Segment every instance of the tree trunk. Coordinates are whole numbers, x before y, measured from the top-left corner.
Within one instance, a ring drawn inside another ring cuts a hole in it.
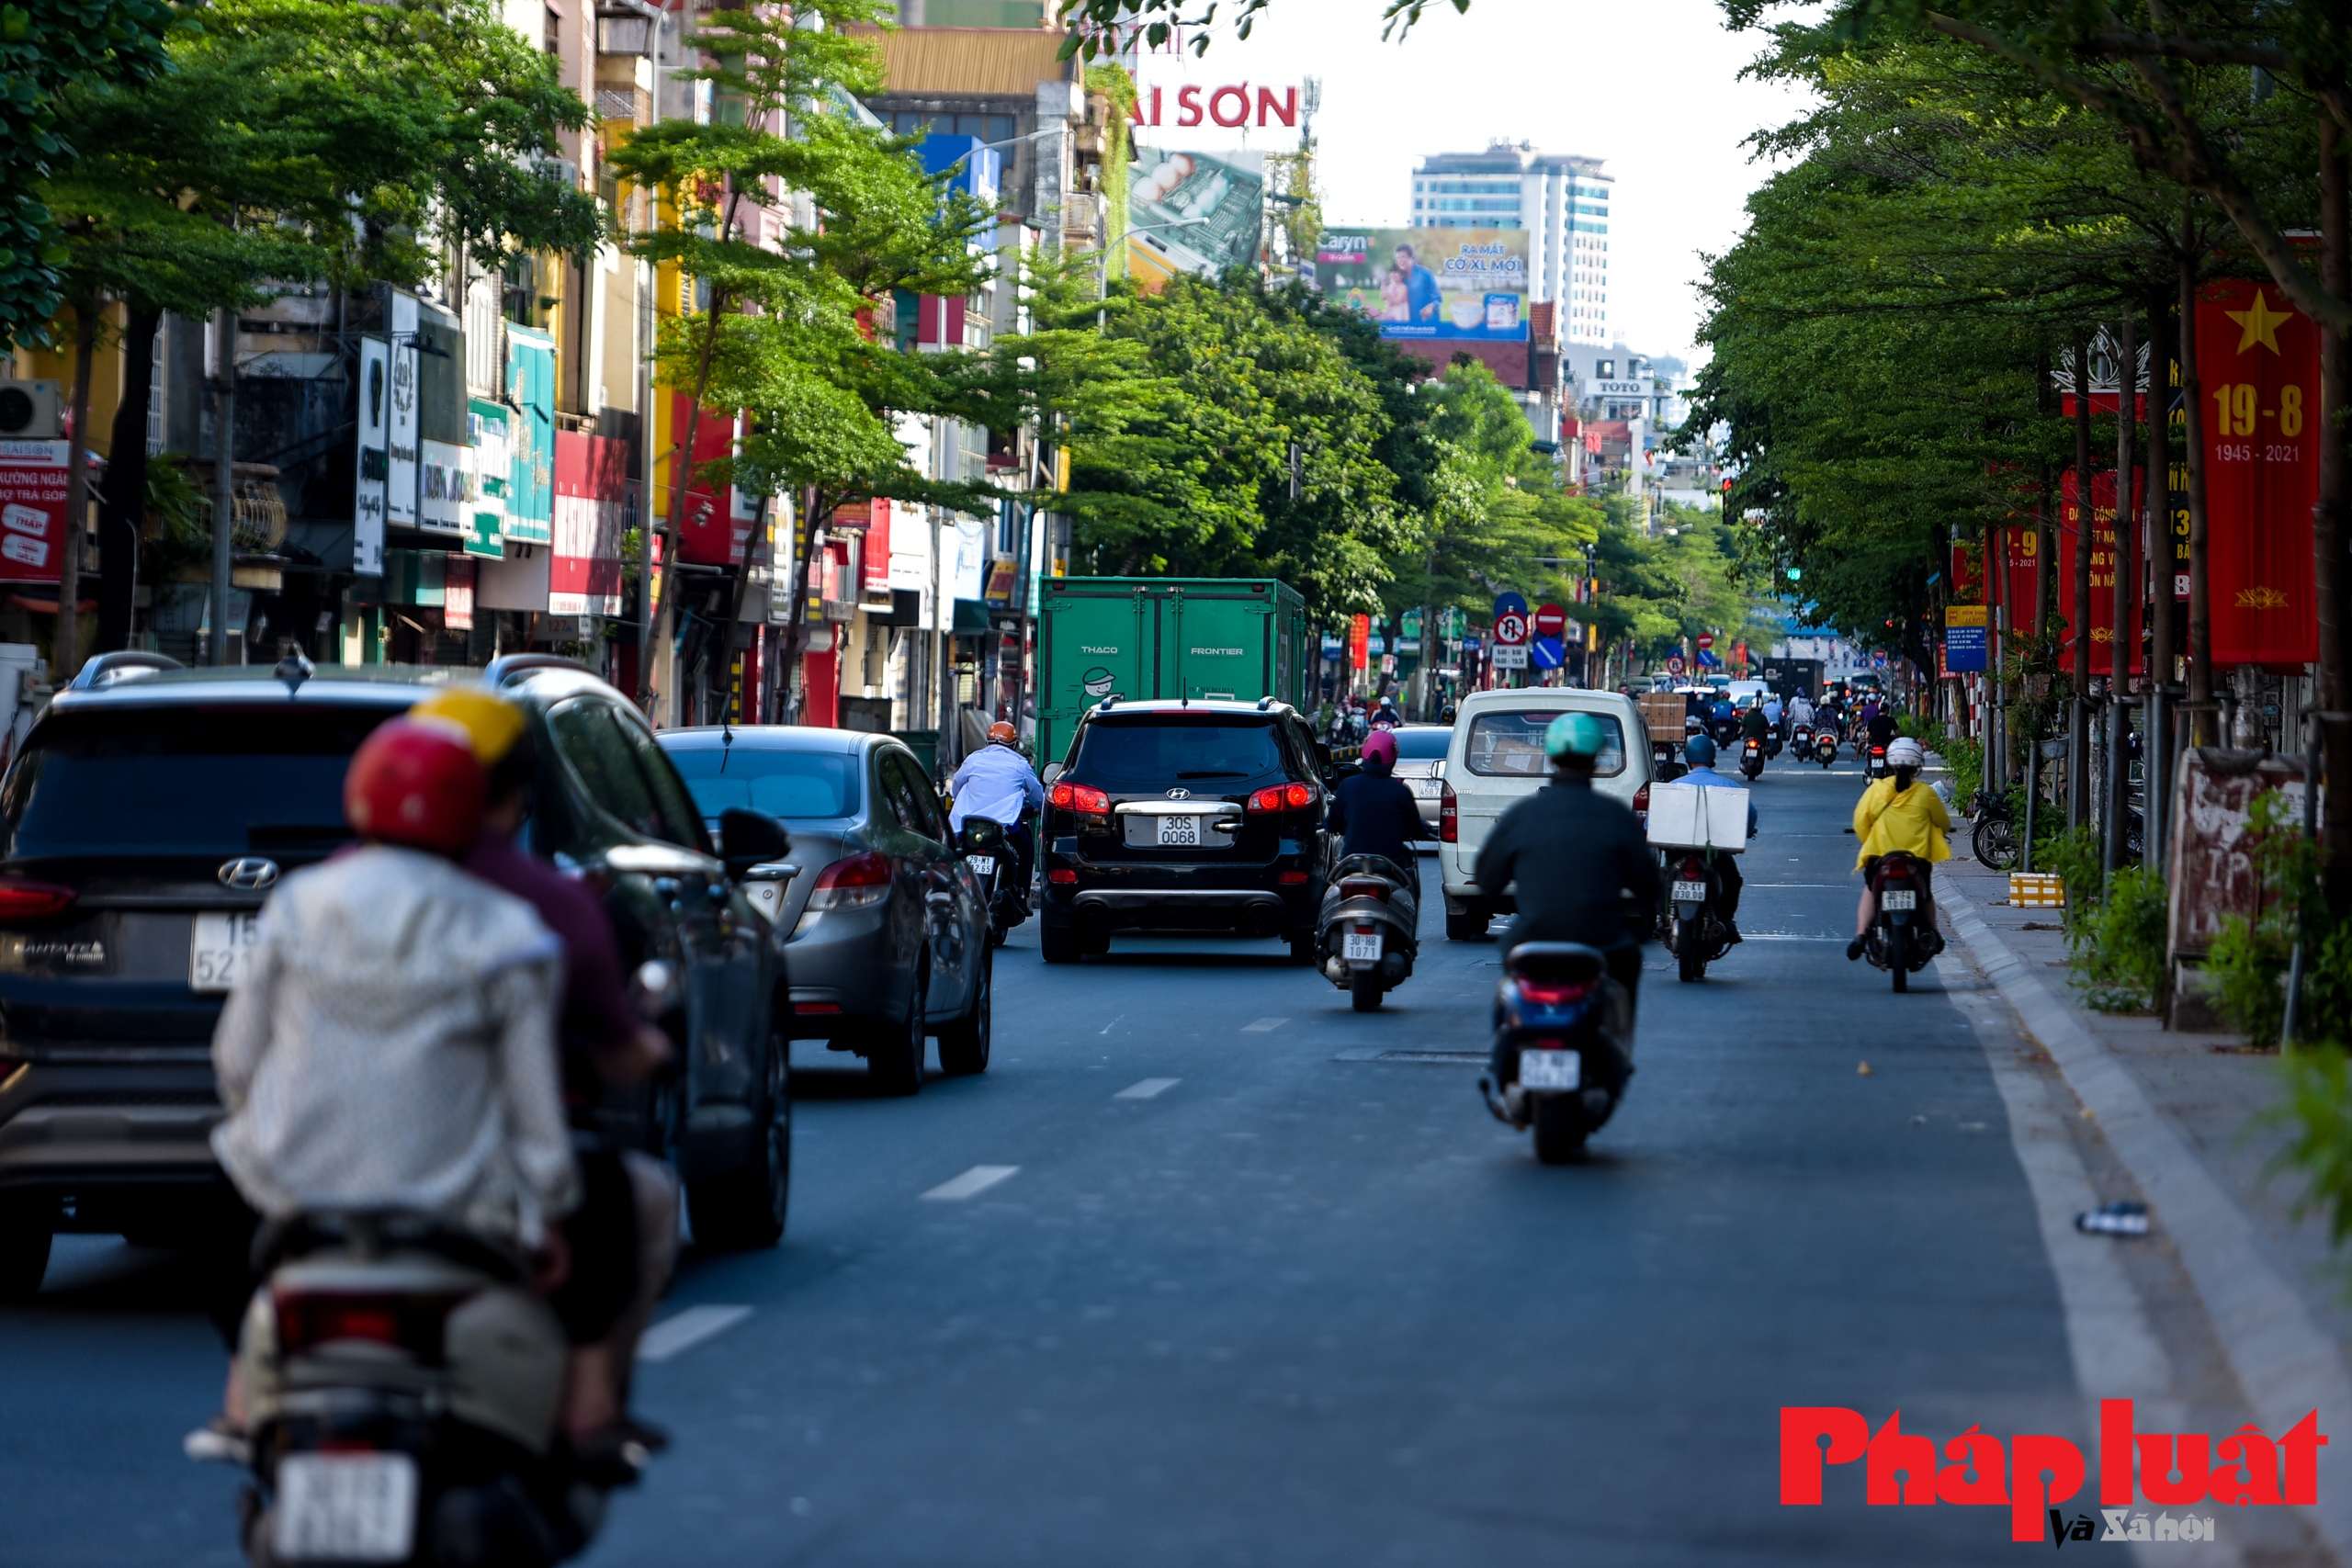
[[[59,595],[51,659],[51,681],[60,685],[75,675],[81,662],[77,604],[80,591],[80,569],[87,510],[88,422],[93,365],[101,305],[96,298],[86,298],[75,304],[74,363],[71,392],[72,426],[67,447],[67,486],[61,546]]]
[[[163,317],[161,310],[133,309],[129,311],[125,339],[125,371],[122,395],[114,418],[107,473],[101,491],[99,531],[101,578],[96,651],[104,652],[127,649],[131,634],[147,489],[147,423],[153,395],[153,347]]]
[[[788,692],[803,644],[808,584],[820,521],[829,521],[833,506],[819,507],[820,490],[806,486],[792,532],[794,554],[791,591],[791,611],[778,645],[779,677]],[[818,727],[830,727],[836,715],[822,716]],[[800,722],[809,722],[804,713]]]
[[[2201,746],[2218,743],[2219,734],[2212,711],[2213,699],[2204,422],[2195,328],[2197,265],[2190,221],[2184,216],[2177,288],[2181,316],[2181,385],[2185,417],[2184,438],[2187,474],[2190,580],[2187,621],[2188,695],[2191,712],[2189,743]]]
[[[2325,791],[2322,842],[2330,907],[2340,914],[2352,907],[2352,721],[2343,716],[2352,710],[2352,682],[2348,682],[2344,631],[2344,550],[2348,514],[2352,514],[2352,463],[2347,463],[2346,420],[2352,417],[2352,338],[2323,324],[2321,345],[2321,432],[2318,500],[2314,507],[2312,538],[2321,684],[2325,776],[2338,785]],[[2332,117],[2320,115],[2323,285],[2340,299],[2352,289],[2352,203],[2348,203],[2341,132]]]
[[[2089,760],[2087,693],[2090,670],[2089,613],[2090,591],[2089,555],[2093,530],[2089,351],[2086,334],[2077,330],[2074,343],[2075,400],[2075,541],[2071,563],[2074,615],[2068,629],[2072,639],[2072,699],[2069,724],[2068,825],[2071,829],[2088,821]]]
[[[2133,541],[2138,524],[2134,491],[2137,409],[2137,322],[2129,307],[2120,315],[2118,326],[2118,419],[2115,497],[2112,517],[2113,556],[2113,612],[2110,671],[2107,698],[2108,757],[2102,865],[2109,876],[2121,862],[2126,846],[2129,792],[2127,694],[2131,685],[2130,665],[2135,641],[2132,626],[2140,590],[2133,565]]]

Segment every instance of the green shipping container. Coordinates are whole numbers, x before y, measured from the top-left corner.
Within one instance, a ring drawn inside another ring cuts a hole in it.
[[[1309,668],[1305,602],[1294,589],[1273,580],[1061,578],[1042,583],[1037,762],[1062,762],[1080,717],[1105,697],[1223,699],[1253,702],[1267,696],[1304,708]]]

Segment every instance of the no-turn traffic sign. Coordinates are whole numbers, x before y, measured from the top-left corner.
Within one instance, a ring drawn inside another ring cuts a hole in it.
[[[1679,654],[1669,656],[1667,660],[1665,665],[1668,674],[1679,676],[1686,671],[1686,662]]]
[[[1529,637],[1529,624],[1523,612],[1498,614],[1494,622],[1494,638],[1498,645],[1511,647],[1525,645]]]

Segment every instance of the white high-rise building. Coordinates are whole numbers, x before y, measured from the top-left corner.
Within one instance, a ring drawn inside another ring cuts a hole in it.
[[[1443,153],[1425,156],[1412,177],[1411,224],[1417,228],[1511,228],[1530,230],[1530,265],[1536,300],[1557,300],[1563,341],[1606,345],[1612,342],[1608,312],[1609,202],[1613,178],[1601,173],[1601,160],[1577,155],[1539,153],[1530,142],[1496,141],[1481,153]]]

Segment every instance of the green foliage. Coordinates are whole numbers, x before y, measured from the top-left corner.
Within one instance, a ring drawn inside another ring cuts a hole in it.
[[[2347,1071],[2347,1055],[2342,1044],[2331,1043],[2286,1052],[2279,1065],[2288,1093],[2272,1120],[2285,1122],[2294,1130],[2290,1143],[2269,1162],[2268,1174],[2300,1170],[2305,1183],[2293,1206],[2297,1218],[2321,1212],[2327,1213],[2331,1244],[2340,1247],[2352,1232],[2352,1072]]]
[[[2156,1006],[2165,984],[2167,888],[2154,868],[2134,866],[2119,870],[2113,877],[2109,897],[2069,924],[2070,962],[2075,981],[2090,1006],[2104,1011],[2144,1011]]]
[[[2104,878],[2101,846],[2096,829],[2087,824],[2067,830],[2058,830],[2036,844],[2036,870],[2059,874],[2064,892],[2064,921],[2072,939],[2102,901]]]

